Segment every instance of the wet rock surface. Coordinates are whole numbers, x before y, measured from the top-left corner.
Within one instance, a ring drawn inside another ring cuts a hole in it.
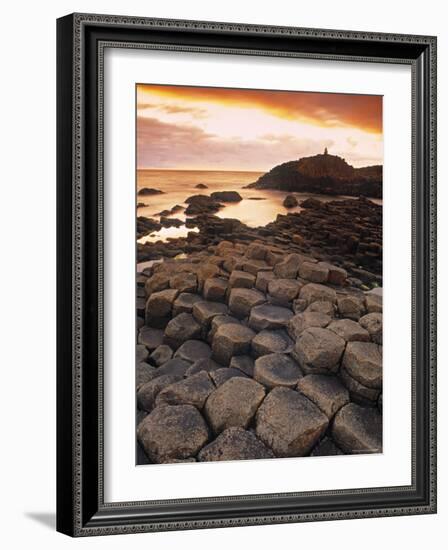
[[[138,463],[229,460],[299,456],[318,456],[382,452],[382,295],[380,286],[382,263],[381,207],[366,199],[348,199],[323,203],[311,197],[300,211],[281,215],[265,227],[249,228],[237,220],[219,218],[213,214],[237,196],[212,194],[191,196],[187,203],[186,226],[198,228],[186,238],[172,239],[164,243],[137,243],[138,260],[155,260],[137,276],[136,368]],[[158,220],[138,219],[137,235],[160,229]]]

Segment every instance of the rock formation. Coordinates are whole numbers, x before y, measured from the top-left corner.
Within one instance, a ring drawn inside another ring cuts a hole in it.
[[[288,162],[276,166],[262,176],[255,182],[246,186],[250,188],[281,190],[291,192],[306,192],[320,194],[334,195],[363,196],[377,198],[382,198],[382,166],[377,165],[359,168],[355,168],[347,163],[344,159],[338,156],[325,153]]]

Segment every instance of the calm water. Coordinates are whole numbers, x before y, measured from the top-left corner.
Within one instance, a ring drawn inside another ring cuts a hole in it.
[[[165,210],[169,210],[176,205],[186,206],[185,200],[193,194],[209,194],[215,191],[236,190],[244,199],[238,203],[227,203],[225,207],[219,210],[216,215],[222,218],[235,218],[251,227],[265,226],[269,222],[274,221],[278,213],[296,212],[301,211],[300,207],[287,209],[281,204],[288,193],[281,191],[249,189],[243,189],[244,186],[257,180],[262,172],[199,171],[148,170],[137,170],[137,188],[149,187],[161,190],[165,194],[150,196],[137,196],[137,202],[145,203],[145,207],[138,208],[137,215],[158,219],[157,213]],[[142,243],[186,236],[188,232],[193,230],[183,226],[178,228],[163,228],[158,232],[146,236],[138,241]],[[311,196],[315,196],[323,201],[335,200],[337,197],[313,195],[308,193],[294,193],[299,202]],[[183,210],[167,217],[170,217],[186,220]],[[196,189],[195,186],[200,183],[207,185],[208,189]],[[252,200],[254,198],[263,200]]]

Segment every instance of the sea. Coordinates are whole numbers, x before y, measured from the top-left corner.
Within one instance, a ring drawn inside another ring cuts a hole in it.
[[[258,179],[264,172],[233,171],[160,170],[146,169],[138,169],[137,174],[137,190],[146,187],[162,190],[164,194],[147,196],[137,195],[137,202],[146,205],[137,209],[137,215],[152,218],[158,219],[158,213],[164,210],[169,210],[176,205],[187,206],[184,201],[189,197],[196,194],[209,194],[215,191],[237,191],[241,196],[243,200],[237,203],[228,203],[215,214],[222,218],[234,218],[251,227],[263,226],[275,220],[279,213],[300,212],[301,206],[287,209],[282,204],[286,194],[292,194],[297,197],[299,203],[309,197],[315,197],[323,201],[327,201],[348,198],[343,196],[333,196],[304,193],[288,193],[284,191],[249,189],[243,188]],[[185,237],[193,229],[182,226],[178,228],[164,228],[139,239],[139,243],[162,241],[166,241],[171,238]],[[183,210],[168,216],[179,219],[185,220],[185,215]],[[205,184],[207,189],[197,189],[196,184]],[[372,199],[381,205],[382,200]]]

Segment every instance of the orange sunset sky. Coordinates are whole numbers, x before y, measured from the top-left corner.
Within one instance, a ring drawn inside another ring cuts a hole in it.
[[[137,90],[137,168],[208,170],[232,170],[265,171],[280,163],[320,153],[327,147],[330,154],[342,156],[349,163],[356,167],[383,163],[382,96],[377,96],[237,89],[139,84]]]

